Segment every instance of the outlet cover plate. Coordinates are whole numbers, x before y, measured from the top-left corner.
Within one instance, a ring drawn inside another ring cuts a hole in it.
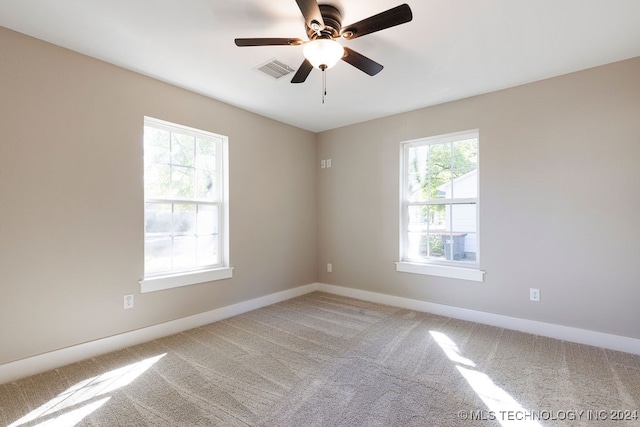
[[[124,309],[132,309],[134,306],[134,298],[133,294],[129,294],[124,296]]]
[[[540,302],[540,289],[534,288],[530,288],[530,301],[539,302]]]

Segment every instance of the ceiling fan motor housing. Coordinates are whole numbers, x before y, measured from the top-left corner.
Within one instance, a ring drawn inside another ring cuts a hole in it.
[[[320,35],[312,28],[305,26],[309,39],[312,40],[326,38],[334,39],[339,37],[340,31],[342,26],[341,21],[342,17],[339,9],[331,5],[321,4],[319,6],[322,17],[324,21],[325,27],[320,29]]]

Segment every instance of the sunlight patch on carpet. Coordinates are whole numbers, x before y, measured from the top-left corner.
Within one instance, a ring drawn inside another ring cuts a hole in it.
[[[540,427],[540,424],[534,420],[520,418],[516,420],[510,420],[508,415],[513,414],[528,414],[532,411],[527,410],[521,405],[508,393],[503,389],[494,383],[490,377],[484,373],[471,368],[475,368],[476,364],[472,361],[462,356],[458,347],[448,336],[442,333],[434,331],[429,331],[432,336],[448,358],[457,364],[456,368],[487,407],[489,411],[486,415],[497,421],[503,426],[512,426],[510,425]]]
[[[167,354],[164,353],[99,375],[80,382],[61,393],[57,396],[8,426],[9,427],[17,427],[42,418],[43,422],[37,425],[60,425],[71,426],[75,425],[88,415],[96,410],[108,401],[110,397],[99,400],[97,398],[126,386],[130,384],[163,357]]]
[[[452,361],[458,363],[466,365],[472,367],[476,366],[474,362],[462,356],[459,349],[455,343],[446,335],[442,333],[434,331],[430,331],[431,336],[432,336],[448,358]]]

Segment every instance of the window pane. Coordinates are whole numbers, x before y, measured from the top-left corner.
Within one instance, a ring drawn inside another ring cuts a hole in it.
[[[408,192],[407,197],[410,202],[419,202],[428,200],[428,183],[426,174],[412,174],[408,176],[408,186],[407,190]]]
[[[429,257],[434,258],[442,258],[444,255],[444,248],[442,236],[446,233],[446,214],[448,210],[448,205],[433,205],[429,207],[430,224],[428,237],[427,235],[425,244],[428,244],[429,253]]]
[[[414,233],[410,232],[407,236],[407,258],[414,260],[426,257],[427,253],[426,248],[422,245],[425,234],[421,233]]]
[[[447,235],[440,232],[430,232],[428,233],[409,233],[408,238],[408,246],[407,250],[409,259],[444,259],[445,255],[444,236]]]
[[[467,140],[457,141],[454,145],[454,149],[453,153],[454,159],[454,176],[452,197],[459,198],[477,198],[477,163],[478,159],[477,148],[477,139],[469,139]]]
[[[466,259],[465,250],[465,243],[466,233],[445,233],[441,235],[443,243],[445,252],[445,256],[447,260],[451,260],[458,261]]]
[[[451,197],[456,198],[477,198],[478,189],[477,170],[478,169],[474,169],[469,172],[465,174],[460,176],[452,181],[452,192]]]
[[[145,208],[145,233],[149,234],[158,233],[162,233],[168,236],[172,231],[172,208],[171,204],[161,203],[146,203]]]
[[[172,134],[171,149],[171,163],[175,165],[194,167],[195,165],[195,137],[184,135],[174,133]]]
[[[416,259],[426,257],[427,253],[422,245],[423,237],[428,230],[429,206],[408,206],[408,224],[407,228],[408,234],[407,239],[407,256],[412,259]]]
[[[166,164],[170,164],[170,140],[168,131],[167,131],[146,126],[144,128],[144,157],[145,165],[156,163]]]
[[[453,176],[451,169],[444,169],[437,171],[433,171],[429,174],[428,179],[430,184],[429,191],[429,199],[435,199],[452,198],[452,185],[451,181]]]
[[[195,166],[199,169],[204,169],[212,171],[216,170],[216,143],[213,141],[196,138],[196,162]]]
[[[408,173],[413,174],[418,173],[423,174],[427,172],[428,156],[429,146],[425,145],[425,146],[410,147],[408,155]]]
[[[218,200],[219,196],[218,191],[218,186],[216,181],[216,177],[214,172],[207,170],[195,170],[196,185],[195,194],[197,199],[203,200],[214,201]]]
[[[408,211],[408,232],[421,232],[432,231],[443,232],[447,230],[446,225],[446,205],[433,205],[429,206],[409,206]]]
[[[445,225],[446,219],[446,209],[445,205],[432,205],[430,206],[409,206],[408,213],[408,231],[407,254],[408,258],[414,259],[430,257],[441,257],[445,254],[441,237],[446,231]]]
[[[451,165],[451,144],[447,142],[448,143],[443,143],[433,144],[429,145],[429,169],[433,171],[443,170],[450,169]]]
[[[171,270],[172,264],[171,260],[172,244],[172,239],[169,237],[156,237],[147,235],[145,239],[145,275]]]
[[[450,239],[449,243],[447,259],[452,259],[456,261],[463,261],[474,262],[477,258],[477,204],[457,204],[450,207],[450,219],[452,232],[449,235]]]
[[[218,207],[211,205],[198,205],[197,220],[197,233],[199,237],[206,236],[210,236],[218,233]]]
[[[195,236],[196,232],[196,204],[179,204],[174,204],[173,219],[173,230],[174,235],[190,235]]]
[[[428,244],[429,253],[429,257],[437,259],[443,259],[445,255],[444,239],[443,238],[444,233],[440,231],[434,231],[425,236],[425,245]]]
[[[477,213],[477,209],[476,204],[457,204],[451,206],[451,230],[454,232],[476,232],[477,225],[477,221],[476,217]]]
[[[198,266],[216,265],[219,264],[218,249],[218,236],[199,236],[197,244],[198,258],[197,262]]]
[[[429,220],[430,218],[429,227],[430,231],[439,233],[447,231],[447,225],[446,221],[447,215],[446,216],[448,205],[433,205],[429,207]]]
[[[173,166],[171,172],[171,185],[172,189],[171,194],[174,196],[186,198],[193,198],[195,190],[195,169],[191,168],[177,166]]]
[[[427,176],[428,180],[428,193],[430,199],[437,199],[447,197],[447,189],[452,178],[451,163],[451,143],[443,143],[441,144],[433,144],[429,146],[429,155],[428,172]]]
[[[453,145],[454,168],[459,176],[469,172],[472,170],[477,168],[478,160],[477,138],[457,141]]]
[[[473,262],[477,262],[477,233],[467,233],[464,239],[464,261]]]
[[[407,179],[408,183],[407,194],[408,199],[412,202],[446,198],[461,197],[453,194],[454,190],[455,179],[477,168],[477,139],[472,139],[453,144],[449,142],[413,147],[409,147]],[[460,189],[467,189],[467,194],[471,191],[473,195],[464,197],[476,197],[477,193],[471,179]]]
[[[145,197],[162,197],[170,194],[171,182],[171,167],[168,165],[156,164],[152,164],[145,167],[144,177],[145,189]]]
[[[428,229],[428,220],[429,206],[409,206],[408,211],[408,230],[410,233],[417,232],[426,232]]]
[[[196,263],[197,257],[197,238],[194,236],[183,236],[179,237],[175,237],[173,244],[173,269],[182,269],[194,267],[198,264]]]

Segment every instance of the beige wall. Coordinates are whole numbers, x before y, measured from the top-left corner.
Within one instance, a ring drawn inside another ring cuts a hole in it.
[[[639,259],[640,225],[640,58],[528,85],[314,135],[104,63],[0,28],[0,364],[206,311],[316,281],[512,316],[640,338],[640,286],[635,269]],[[142,119],[146,115],[230,136],[231,260],[235,270],[233,279],[140,295],[138,282],[143,272]],[[480,128],[480,163],[481,267],[487,272],[484,284],[395,272],[398,253],[398,158],[400,141],[475,128]],[[542,303],[528,302],[529,287],[541,288]],[[135,309],[123,311],[123,294],[135,294]],[[319,169],[318,159],[332,158],[332,169]],[[325,263],[332,262],[334,273],[325,273]]]
[[[640,277],[637,270],[640,258],[640,58],[617,63],[531,84],[326,132],[319,135],[318,158],[332,158],[332,167],[319,173],[318,200],[319,217],[318,269],[321,282],[477,310],[631,337],[640,339]],[[394,261],[398,260],[399,145],[400,141],[476,128],[480,129],[480,172],[481,268],[486,271],[485,283],[480,283],[395,272]],[[541,289],[541,303],[529,302],[530,287]],[[333,264],[333,273],[326,273],[325,263]]]
[[[57,349],[176,319],[316,281],[315,135],[75,53],[0,28],[0,364]],[[143,275],[143,197],[142,128],[145,115],[227,135],[230,139],[230,191],[231,261],[235,269],[233,279],[140,295],[138,281]],[[135,309],[123,311],[123,295],[135,294]]]

